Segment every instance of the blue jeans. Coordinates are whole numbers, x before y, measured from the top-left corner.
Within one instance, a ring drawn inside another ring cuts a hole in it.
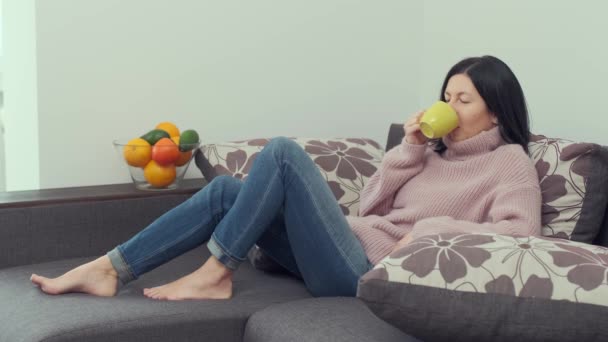
[[[264,252],[282,266],[303,279],[309,291],[315,296],[355,296],[358,278],[372,267],[360,243],[351,230],[332,192],[314,163],[303,149],[293,141],[280,137],[269,142],[256,159],[245,182],[228,176],[217,177],[188,200],[161,216],[146,228],[108,254],[122,282],[126,283],[170,260],[206,242],[211,253],[228,268],[234,270],[245,260],[248,252],[256,244]]]

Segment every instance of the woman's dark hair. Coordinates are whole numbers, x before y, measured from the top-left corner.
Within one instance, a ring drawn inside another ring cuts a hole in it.
[[[509,67],[498,58],[491,56],[467,58],[457,63],[451,68],[446,76],[441,89],[440,100],[445,101],[445,93],[448,82],[451,77],[458,74],[465,74],[470,78],[476,89],[486,103],[488,110],[496,116],[501,136],[508,143],[521,145],[527,154],[530,133],[528,112],[523,91],[516,77]],[[443,153],[447,148],[441,139],[434,139],[432,143],[436,152]]]

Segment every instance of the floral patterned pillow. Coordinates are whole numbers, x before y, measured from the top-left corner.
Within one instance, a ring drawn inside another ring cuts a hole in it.
[[[551,341],[556,335],[561,340],[568,340],[572,332],[562,331],[564,327],[573,331],[589,330],[589,322],[597,318],[598,313],[608,314],[608,248],[566,240],[544,237],[519,237],[491,234],[464,234],[453,233],[421,237],[407,246],[392,253],[360,279],[358,294],[379,316],[396,325],[405,328],[415,336],[430,340],[443,339],[438,334],[474,334],[466,337],[475,340],[489,340],[494,336],[528,338]],[[552,330],[529,336],[526,330],[545,326]],[[573,318],[574,313],[593,317],[586,321]],[[604,338],[608,338],[608,330],[603,328]],[[451,318],[446,324],[445,314]],[[470,327],[470,322],[476,322],[475,327]]]
[[[608,179],[605,175],[608,163],[606,159],[605,148],[597,144],[585,143],[579,143],[563,139],[548,138],[543,136],[536,135],[531,137],[529,148],[530,155],[535,163],[539,178],[543,197],[542,214],[542,235],[570,239],[578,241],[591,243],[599,232],[607,205],[607,198],[604,193],[608,188]]]
[[[316,139],[310,138],[290,138],[300,145],[310,156],[317,166],[337,199],[342,210],[345,215],[358,215],[360,192],[367,181],[377,169],[385,152],[377,142],[370,139],[358,138]],[[196,156],[196,163],[206,180],[210,181],[218,175],[229,175],[241,179],[246,179],[249,171],[258,154],[271,139],[252,139],[250,140],[202,145]]]

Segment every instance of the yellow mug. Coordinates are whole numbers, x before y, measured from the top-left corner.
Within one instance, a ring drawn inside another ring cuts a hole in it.
[[[438,101],[426,110],[420,121],[420,130],[427,138],[432,139],[444,137],[457,127],[459,123],[458,117],[454,109],[448,104],[442,101]]]

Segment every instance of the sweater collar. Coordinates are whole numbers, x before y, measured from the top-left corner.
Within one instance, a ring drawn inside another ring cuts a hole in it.
[[[443,142],[447,148],[443,155],[447,159],[466,159],[481,154],[493,151],[498,147],[505,144],[505,141],[502,139],[498,125],[486,131],[483,131],[472,137],[462,141],[455,142],[450,139],[449,135],[443,138]]]

